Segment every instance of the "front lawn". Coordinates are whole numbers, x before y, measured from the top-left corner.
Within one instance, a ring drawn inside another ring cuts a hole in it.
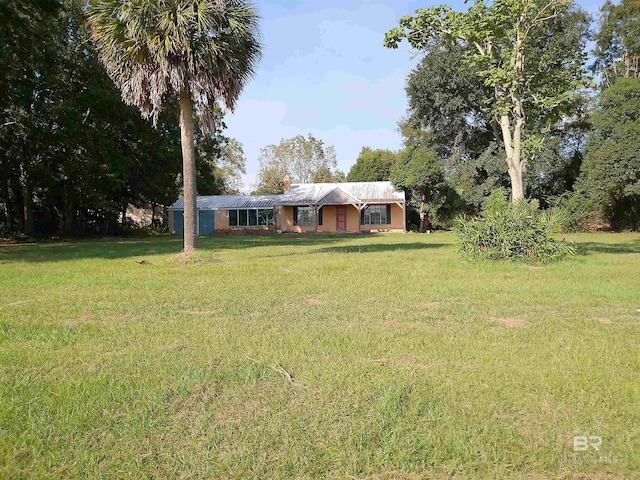
[[[352,236],[224,236],[201,239],[201,251],[193,260],[177,260],[182,243],[178,237],[0,247],[0,478],[398,478],[632,478],[640,469],[640,276],[640,234],[588,234],[572,236],[581,254],[561,263],[538,267],[516,264],[466,264],[457,259],[451,233]],[[574,436],[602,437],[598,450],[574,451]]]

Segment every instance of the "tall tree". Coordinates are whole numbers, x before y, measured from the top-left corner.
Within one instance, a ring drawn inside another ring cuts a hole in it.
[[[402,17],[399,26],[386,33],[385,46],[396,49],[405,36],[413,48],[422,49],[437,42],[457,43],[469,47],[465,52],[465,67],[477,69],[477,75],[494,91],[487,109],[500,128],[507,167],[511,182],[512,200],[516,202],[524,198],[524,177],[527,155],[541,144],[540,132],[530,131],[524,136],[525,120],[537,126],[551,125],[570,109],[578,90],[587,85],[583,67],[585,62],[584,32],[571,42],[563,41],[563,19],[580,14],[575,8],[572,0],[496,0],[489,3],[482,0],[478,0],[465,12],[455,12],[448,5],[417,10],[415,17]]]
[[[382,149],[378,149],[374,150],[368,147],[363,147],[355,163],[351,168],[346,178],[348,182],[361,182],[384,181],[389,180],[390,173],[397,160],[397,156],[393,151]]]
[[[418,210],[420,220],[419,231],[424,232],[431,227],[432,222],[445,204],[451,191],[447,184],[440,164],[437,160],[434,152],[421,148],[407,148],[399,154],[399,161],[391,172],[390,179],[395,186],[404,190],[408,193],[409,204]]]
[[[599,30],[595,37],[596,45],[594,52],[596,59],[594,66],[596,71],[602,75],[603,86],[608,87],[614,84],[617,79],[627,77],[640,78],[640,0],[623,0],[617,4],[607,0],[601,9],[600,25]]]
[[[244,0],[173,0],[161,2],[151,2],[147,0],[96,0],[88,3],[88,16],[92,37],[96,43],[101,59],[113,81],[120,87],[124,101],[139,108],[144,118],[150,118],[156,123],[160,113],[174,98],[178,97],[183,163],[183,175],[185,207],[184,253],[190,255],[196,248],[197,217],[196,196],[196,159],[194,139],[194,108],[198,110],[200,117],[200,126],[205,133],[215,131],[215,109],[221,99],[232,110],[244,85],[253,73],[261,48],[258,38],[258,16],[252,6]]]
[[[0,158],[0,207],[0,213],[4,214],[7,230],[12,231],[22,230],[32,235],[34,227],[32,213],[31,191],[33,183],[26,165],[22,160],[25,154],[24,147],[33,143],[27,141],[29,134],[36,128],[37,118],[30,115],[31,110],[42,103],[43,97],[33,94],[41,90],[42,79],[44,74],[55,68],[53,39],[59,32],[58,16],[61,9],[61,2],[57,0],[36,0],[29,2],[17,0],[5,0],[0,5],[0,98],[0,148],[4,153]]]
[[[609,88],[604,89],[600,96],[598,108],[594,111],[591,119],[594,129],[588,141],[586,152],[576,190],[586,197],[594,200],[601,210],[605,218],[617,229],[626,228],[640,229],[640,78],[620,78]]]
[[[203,195],[232,195],[239,194],[242,186],[241,175],[246,173],[246,160],[242,144],[234,138],[229,138],[219,133],[213,137],[209,135],[203,136],[196,141],[196,148],[197,158],[196,163],[198,174],[198,194]]]
[[[492,89],[484,85],[476,67],[461,68],[469,46],[441,40],[425,45],[420,63],[410,72],[405,89],[408,99],[408,116],[400,125],[404,137],[412,145],[424,144],[436,149],[439,158],[451,157],[458,162],[476,158],[486,149],[495,136],[496,125],[491,115],[484,107],[493,94]]]
[[[317,182],[328,182],[339,181],[345,177],[343,173],[335,170],[337,165],[335,150],[333,146],[327,146],[320,140],[309,134],[306,138],[301,135],[288,139],[282,139],[278,145],[268,145],[260,150],[259,161],[260,167],[257,184],[256,193],[263,194],[269,194],[282,193],[284,186],[284,177],[290,177],[295,181],[304,183]]]

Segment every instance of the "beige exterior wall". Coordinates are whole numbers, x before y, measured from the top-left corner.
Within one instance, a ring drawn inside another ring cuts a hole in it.
[[[323,207],[323,225],[316,226],[308,226],[304,227],[293,225],[293,207],[288,206],[276,208],[275,216],[276,220],[276,227],[229,227],[229,214],[227,210],[215,210],[215,228],[214,233],[236,233],[277,231],[299,233],[327,232],[336,233],[336,224],[337,206],[329,205]],[[349,205],[345,206],[347,215],[346,224],[346,231],[353,233],[361,231],[381,232],[388,231],[404,231],[406,222],[405,217],[405,209],[396,204],[391,204],[391,223],[387,225],[363,225],[359,226],[360,214],[356,207]],[[175,224],[175,211],[169,210],[168,215],[170,233],[174,234]]]
[[[391,223],[386,225],[362,225],[360,229],[373,232],[394,231],[404,231],[406,227],[406,206],[404,210],[401,206],[395,204],[391,204]]]
[[[336,233],[336,221],[337,207],[328,205],[323,207],[323,225],[318,226],[318,231],[323,232],[327,232]],[[347,210],[351,208],[355,210],[355,207],[350,206],[346,206]]]
[[[387,225],[364,225],[360,226],[360,213],[357,208],[352,205],[345,205],[347,215],[346,222],[346,231],[353,233],[365,230],[373,232],[394,231],[404,231],[406,222],[405,217],[405,209],[396,204],[391,204],[391,223]],[[303,227],[293,225],[293,207],[290,206],[280,207],[276,215],[277,221],[277,229],[284,232],[305,233],[316,232],[316,226],[311,226]],[[323,207],[323,224],[317,227],[317,232],[326,232],[335,233],[337,224],[336,220],[337,210],[337,206],[329,205]]]
[[[228,210],[215,210],[215,230],[225,230],[229,228],[229,214]]]

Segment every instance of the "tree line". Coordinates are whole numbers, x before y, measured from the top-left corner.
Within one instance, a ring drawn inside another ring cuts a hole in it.
[[[183,180],[182,172],[180,130],[177,112],[177,95],[166,93],[163,102],[176,107],[155,111],[155,126],[141,117],[138,109],[123,102],[122,95],[101,63],[87,23],[87,11],[81,0],[6,0],[0,6],[0,108],[0,230],[12,234],[41,235],[72,235],[121,233],[127,229],[126,209],[129,205],[157,210],[157,205],[169,205],[181,193]],[[238,141],[225,135],[224,115],[221,107],[215,106],[204,117],[202,109],[195,114],[195,166],[199,194],[237,193],[241,187],[240,176],[245,173],[246,161],[242,146]],[[215,124],[215,129],[203,130],[197,127],[202,123]]]
[[[398,152],[364,147],[347,175],[336,169],[335,152],[313,136],[287,139],[262,149],[256,193],[281,193],[285,175],[297,181],[389,181],[407,192],[410,205],[408,224],[418,230],[451,226],[458,215],[474,216],[481,212],[491,194],[499,189],[515,203],[525,198],[535,199],[542,208],[559,207],[566,215],[568,228],[640,229],[640,1],[605,2],[594,32],[590,16],[570,0],[498,0],[488,3],[478,0],[465,12],[456,12],[447,6],[426,8],[400,20],[398,27],[387,32],[385,46],[395,48],[406,38],[421,60],[405,81],[409,111],[399,123],[405,146]],[[593,51],[587,51],[588,41],[593,40]]]
[[[364,149],[347,178],[351,180],[390,180],[408,191],[419,216],[420,229],[450,224],[454,215],[479,213],[491,193],[500,188],[516,202],[526,197],[537,199],[542,207],[558,206],[566,211],[570,226],[627,229],[640,229],[640,4],[637,0],[607,1],[602,8],[596,31],[590,31],[591,18],[570,0],[498,0],[488,3],[478,0],[464,14],[443,6],[417,10],[416,15],[402,18],[398,26],[387,33],[384,45],[395,49],[404,38],[423,58],[408,77],[406,87],[409,106],[406,118],[399,123],[406,147],[399,153]],[[588,52],[587,41],[594,40],[595,48]]]

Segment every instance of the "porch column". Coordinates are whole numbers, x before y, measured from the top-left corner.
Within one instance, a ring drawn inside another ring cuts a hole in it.
[[[319,232],[318,231],[318,207],[316,203],[314,206],[314,215],[315,233]]]
[[[403,232],[406,233],[406,223],[407,219],[406,214],[406,202],[403,202],[402,206],[403,214]]]

